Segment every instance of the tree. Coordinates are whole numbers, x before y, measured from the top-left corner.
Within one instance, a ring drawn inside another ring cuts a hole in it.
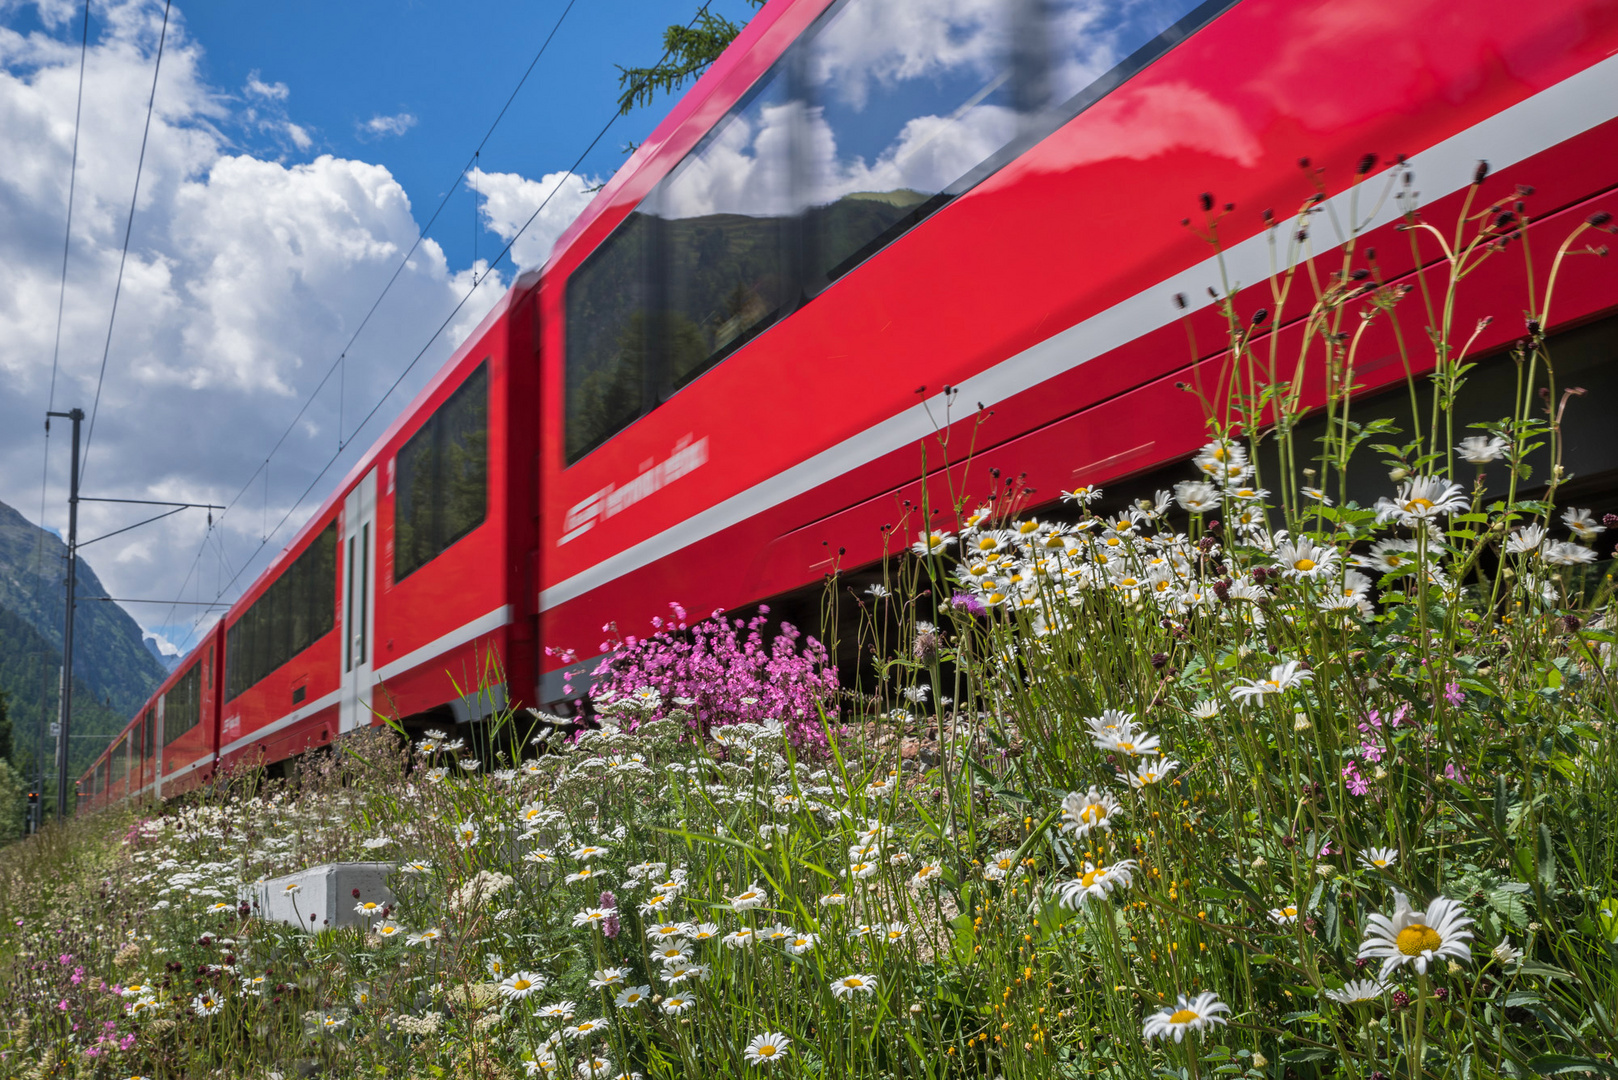
[[[742,25],[708,11],[709,3],[705,3],[689,23],[668,26],[664,33],[665,57],[653,67],[619,67],[621,92],[619,100],[620,115],[626,115],[634,109],[650,104],[660,92],[672,93],[681,89],[700,76],[713,61],[718,58],[739,33]],[[761,7],[765,0],[746,0],[754,8]]]

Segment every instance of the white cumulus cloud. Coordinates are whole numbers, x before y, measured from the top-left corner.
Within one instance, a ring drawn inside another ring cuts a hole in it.
[[[419,225],[407,194],[385,166],[324,154],[296,163],[257,157],[232,141],[229,130],[264,131],[305,150],[316,136],[285,114],[292,90],[255,74],[237,95],[209,85],[200,72],[201,53],[177,7],[171,16],[134,225],[86,473],[87,495],[225,503],[236,495],[330,369],[407,253],[406,269],[270,464],[206,540],[204,513],[191,510],[86,551],[112,595],[209,600],[245,564],[237,589],[247,583],[500,296],[510,277],[484,267],[456,268],[431,238],[416,245]],[[42,30],[0,30],[0,299],[0,499],[33,516],[39,510],[40,431],[51,382],[79,55],[66,4],[41,3]],[[96,392],[163,7],[157,0],[114,0],[98,12],[87,63],[55,408],[91,407]],[[534,182],[510,173],[479,177],[490,227],[509,237],[554,177]],[[575,177],[518,244],[518,262],[535,264],[585,200]],[[193,609],[142,608],[130,610],[148,628],[185,648]],[[356,426],[466,295],[478,286],[369,427],[355,437]],[[67,428],[59,424],[53,432],[48,524],[61,525]],[[81,511],[81,536],[94,536],[139,520],[130,509],[91,503]],[[313,483],[310,496],[260,552],[260,542]],[[341,440],[349,447],[322,479],[316,477]]]
[[[512,173],[490,173],[474,168],[467,181],[482,198],[480,213],[488,228],[507,242],[517,238],[512,246],[512,258],[523,270],[543,266],[556,241],[589,202],[596,182],[566,171],[547,174],[537,181]]]
[[[370,136],[379,137],[403,135],[417,124],[417,117],[407,112],[402,112],[391,116],[377,115],[364,122],[361,129]]]

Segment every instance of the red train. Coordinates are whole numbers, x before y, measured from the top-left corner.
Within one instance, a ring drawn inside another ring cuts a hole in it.
[[[1311,245],[1318,256],[1340,242],[1361,160],[1407,155],[1429,214],[1452,217],[1480,159],[1492,165],[1481,199],[1507,198],[1519,182],[1537,187],[1528,244],[1539,254],[1592,211],[1618,203],[1618,2],[1472,0],[771,0],[560,239],[543,271],[523,276],[80,782],[92,801],[184,790],[248,753],[281,761],[373,720],[371,712],[472,721],[505,699],[544,703],[563,698],[562,666],[546,646],[591,651],[607,621],[641,627],[673,599],[698,612],[787,595],[882,558],[903,503],[921,493],[922,444],[942,421],[975,442],[975,466],[1023,474],[1042,499],[1081,484],[1108,484],[1182,461],[1205,436],[1198,402],[1174,387],[1216,361],[1225,326],[1208,289],[1225,287],[1209,245],[1182,224],[1204,191],[1218,193],[1225,266],[1240,312],[1270,306],[1271,238],[1260,211],[1287,217],[1322,183],[1326,197]],[[1618,275],[1604,263],[1583,266],[1560,286],[1551,330],[1579,336],[1593,381],[1618,340]],[[1468,283],[1467,311],[1518,312],[1525,296],[1522,259],[1497,259]],[[1409,276],[1416,261],[1390,200],[1375,208],[1370,237],[1386,278]],[[1384,319],[1361,346],[1357,373],[1370,393],[1404,376]],[[508,675],[493,701],[463,700],[492,656]],[[1498,318],[1473,348],[1497,350],[1522,331]],[[988,413],[945,416],[944,386]],[[1618,449],[1592,430],[1592,451],[1605,469],[1618,464]],[[950,476],[928,461],[936,506]],[[1188,354],[1186,320],[1205,354]]]

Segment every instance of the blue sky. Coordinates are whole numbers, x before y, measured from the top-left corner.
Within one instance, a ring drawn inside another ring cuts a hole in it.
[[[262,157],[306,160],[323,153],[384,164],[405,189],[421,222],[437,207],[553,27],[557,34],[483,151],[484,170],[536,177],[568,167],[612,115],[619,91],[617,66],[648,65],[661,55],[664,27],[692,19],[700,0],[577,0],[557,27],[568,0],[466,0],[432,3],[415,0],[288,1],[271,3],[219,2],[174,5],[184,32],[200,49],[199,76],[224,93],[241,95],[251,80],[286,92],[275,104],[312,140],[306,149],[240,119],[226,130],[238,148]],[[485,257],[504,243],[487,228],[474,230],[473,196],[462,185],[433,232],[454,265],[471,264],[475,231],[478,254]],[[645,138],[675,100],[667,96],[618,120],[581,168],[585,176],[609,175],[624,159],[623,147]],[[4,24],[23,33],[45,30],[64,40],[76,39],[83,22],[44,28],[38,6],[0,4]],[[713,0],[709,10],[743,24],[756,10],[744,0]],[[99,2],[92,5],[92,43],[108,31]]]
[[[187,10],[188,29],[206,49],[204,74],[219,86],[241,87],[252,77],[288,86],[287,111],[314,140],[309,153],[322,151],[384,163],[410,194],[420,220],[436,206],[566,7],[566,0],[462,0],[452,3],[370,0],[263,3],[224,0]],[[661,55],[663,28],[692,18],[699,0],[578,0],[562,22],[551,45],[483,152],[483,169],[535,177],[568,167],[612,114],[618,92],[618,65],[647,65]],[[625,143],[643,139],[670,106],[667,97],[620,120],[583,165],[585,175],[607,175],[622,162]],[[435,234],[454,264],[470,264],[474,231],[472,197],[463,190],[453,197]],[[366,128],[368,121],[404,116],[416,121],[400,135],[379,134]],[[741,0],[716,0],[710,10],[744,23],[753,9]],[[485,229],[477,242],[485,257],[499,240]]]
[[[661,55],[664,27],[690,19],[701,0],[578,0],[481,156],[477,199],[462,186],[343,361],[343,376],[317,389],[562,13],[567,0],[426,3],[391,0],[174,3],[121,291],[118,272],[164,0],[93,0],[65,291],[62,274],[83,0],[0,0],[0,263],[0,499],[53,528],[65,527],[66,440],[41,438],[43,412],[102,401],[85,475],[86,494],[232,504],[212,529],[193,512],[124,534],[87,553],[113,596],[211,601],[246,587],[523,268],[541,264],[555,238],[590,199],[589,187],[622,165],[624,143],[643,139],[670,107],[667,97],[620,120],[575,175],[565,172],[616,109],[618,64],[649,65]],[[129,607],[147,629],[188,647],[207,624],[206,608]],[[125,507],[86,503],[80,530],[94,537],[138,520]],[[496,253],[553,188],[556,196],[494,274],[472,263]],[[744,22],[755,10],[743,0],[714,0],[712,10]],[[265,473],[264,457],[290,425],[290,434]],[[374,404],[375,420],[354,430]]]

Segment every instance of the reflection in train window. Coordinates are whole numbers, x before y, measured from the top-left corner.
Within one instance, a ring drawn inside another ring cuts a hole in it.
[[[789,142],[795,108],[789,97],[786,74],[779,70],[761,79],[747,99],[729,114],[660,186],[656,202],[662,222],[665,253],[662,264],[667,277],[663,346],[667,353],[667,381],[675,389],[754,336],[778,316],[789,297],[785,242],[791,207]]]
[[[398,582],[433,559],[484,521],[487,507],[488,435],[488,361],[484,360],[410,438],[397,454],[395,522],[394,580]],[[362,581],[370,548],[362,546],[360,571]],[[363,621],[363,609],[356,618]]]
[[[809,46],[807,91],[810,107],[804,132],[810,256],[807,290],[816,292],[927,215],[976,178],[974,171],[1013,139],[1019,127],[1011,70],[1013,5],[951,0],[849,0],[831,13],[815,31]]]
[[[1196,28],[1206,17],[1228,5],[1224,0],[1209,4],[1208,0],[1043,0],[1047,6],[1051,102],[1059,108],[1069,102],[1068,114],[1108,91],[1180,39],[1173,29],[1186,21],[1185,32]]]
[[[650,254],[650,228],[646,214],[636,211],[571,275],[566,289],[565,435],[566,461],[570,464],[639,417],[643,408],[648,334],[647,264]]]
[[[189,671],[180,677],[164,696],[164,741],[167,746],[197,725],[200,717],[200,666],[194,665]]]

